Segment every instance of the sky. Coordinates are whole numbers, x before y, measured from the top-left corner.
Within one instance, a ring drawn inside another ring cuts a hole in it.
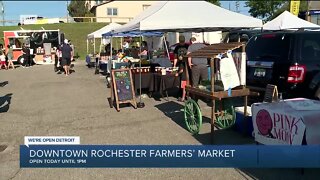
[[[67,1],[30,1],[24,0],[26,1],[3,1],[4,7],[5,20],[18,20],[20,19],[20,15],[37,15],[43,17],[51,18],[58,17],[66,17],[67,15]],[[18,24],[18,21],[13,24]],[[13,25],[11,24],[7,24],[6,22],[6,25]]]
[[[5,17],[4,15],[5,20],[19,20],[21,14],[22,15],[37,15],[43,17],[51,18],[58,17],[66,17],[67,15],[67,1],[30,1],[24,0],[26,1],[3,1],[4,3],[4,11]],[[223,8],[229,9],[229,6],[231,11],[236,11],[236,6],[235,8],[236,1],[220,1]],[[248,15],[248,8],[244,7],[244,1],[239,1],[240,5],[239,11],[243,14]],[[6,23],[5,25],[18,25],[18,21],[13,23]]]

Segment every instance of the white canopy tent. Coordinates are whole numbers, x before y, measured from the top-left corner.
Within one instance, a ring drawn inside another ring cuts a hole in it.
[[[262,20],[227,10],[206,1],[161,1],[154,4],[141,13],[128,23],[120,27],[115,29],[114,33],[133,31],[154,31],[154,30],[166,32],[204,32],[221,30],[225,29],[246,28],[262,27]]]
[[[108,32],[109,32],[115,29],[116,28],[120,27],[122,25],[115,23],[111,23],[107,25],[102,28],[87,35],[87,52],[88,54],[89,46],[89,40],[92,40],[94,44],[93,47],[94,45],[94,52],[96,48],[95,47],[95,39],[101,39],[101,44],[99,45],[101,45],[103,40],[102,39],[102,34]]]
[[[274,19],[270,21],[263,25],[263,30],[278,30],[299,29],[303,28],[308,29],[320,28],[320,26],[310,22],[303,20],[298,17],[287,11],[284,11],[283,13],[278,16]]]

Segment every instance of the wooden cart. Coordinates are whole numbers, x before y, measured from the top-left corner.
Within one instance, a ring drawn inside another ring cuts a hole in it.
[[[189,85],[186,86],[187,100],[184,108],[185,122],[188,129],[191,133],[195,134],[199,132],[202,124],[202,114],[199,106],[197,102],[198,97],[203,98],[211,101],[212,105],[211,112],[211,136],[213,141],[213,135],[215,124],[216,124],[222,128],[227,128],[232,126],[235,122],[235,111],[231,101],[226,100],[229,98],[238,97],[244,97],[244,118],[247,114],[247,97],[250,95],[256,95],[244,86],[241,86],[234,88],[230,91],[215,91],[215,76],[214,72],[215,66],[215,57],[220,54],[226,54],[230,50],[241,48],[242,52],[245,52],[245,44],[241,43],[227,43],[229,44],[219,43],[221,44],[216,44],[205,47],[195,52],[189,54],[188,57],[193,57],[210,58],[211,75],[211,91],[205,89],[201,89],[197,87],[193,87]],[[187,72],[187,82],[189,82],[189,77]]]

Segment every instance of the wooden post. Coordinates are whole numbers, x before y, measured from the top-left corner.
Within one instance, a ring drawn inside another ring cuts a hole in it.
[[[213,98],[212,103],[211,120],[210,122],[211,126],[211,143],[214,143],[214,124],[216,119],[215,114],[215,101]],[[210,69],[211,75],[211,91],[213,92],[215,91],[214,88],[215,79],[214,70],[215,59],[213,58],[212,57],[210,61],[210,65],[211,71]]]
[[[190,85],[190,80],[188,68],[188,60],[184,62],[185,66],[185,72],[186,70],[185,74],[186,72],[186,77],[187,85]],[[178,71],[179,71],[179,70],[178,69]]]
[[[114,89],[113,82],[112,72],[110,70],[110,85],[111,83],[110,91],[110,103],[109,101],[110,105],[110,108],[113,108],[114,98],[114,93],[113,95],[114,91],[113,93]]]
[[[247,121],[247,108],[248,100],[248,96],[244,96],[244,112],[243,127],[244,127],[243,130],[243,135],[246,135],[248,122]],[[243,45],[242,48],[242,53],[245,53],[245,45]],[[247,87],[244,85],[243,88],[244,89]]]

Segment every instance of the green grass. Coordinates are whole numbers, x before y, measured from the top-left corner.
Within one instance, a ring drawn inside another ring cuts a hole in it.
[[[87,35],[101,28],[106,25],[108,24],[105,23],[62,23],[58,24],[53,24],[31,25],[27,25],[21,26],[23,29],[28,30],[41,30],[41,27],[48,30],[56,30],[58,29],[65,34],[65,37],[73,43],[75,47],[75,56],[77,53],[80,57],[80,59],[84,59],[86,55],[86,43]],[[1,26],[0,29],[1,37],[3,37],[3,31],[17,30],[21,30],[19,26]],[[96,40],[96,50],[99,50],[100,40]],[[92,45],[88,47],[90,47],[90,51],[88,52],[92,52],[93,47]],[[3,39],[2,42],[3,44]]]

